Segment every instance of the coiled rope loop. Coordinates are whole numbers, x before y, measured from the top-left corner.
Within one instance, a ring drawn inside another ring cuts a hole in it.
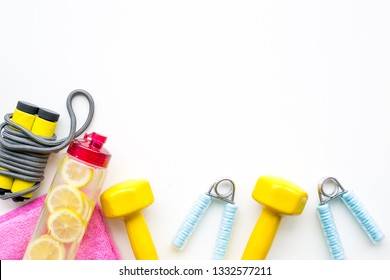
[[[39,188],[41,182],[44,178],[44,171],[50,154],[61,150],[68,146],[71,141],[81,135],[87,129],[91,122],[94,114],[94,101],[91,95],[85,90],[78,89],[71,92],[68,97],[66,104],[70,119],[70,130],[68,136],[62,139],[58,140],[55,134],[51,137],[43,137],[35,135],[31,132],[20,125],[12,121],[12,113],[9,113],[4,116],[4,121],[0,126],[0,166],[5,169],[0,169],[0,175],[3,175],[31,182],[36,182],[33,186],[23,191],[11,193],[4,193],[0,194],[0,199],[7,199],[12,198],[14,199],[25,194],[30,193]],[[85,96],[89,104],[89,111],[85,122],[80,129],[76,130],[77,124],[77,119],[72,104],[73,99],[79,95]]]

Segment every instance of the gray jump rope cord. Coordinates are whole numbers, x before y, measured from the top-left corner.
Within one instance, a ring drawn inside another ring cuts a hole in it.
[[[44,171],[48,159],[51,153],[60,151],[66,147],[73,139],[78,137],[87,129],[91,122],[94,114],[94,101],[91,95],[85,90],[78,89],[71,92],[68,97],[66,104],[70,119],[70,130],[68,136],[58,141],[56,135],[50,138],[37,136],[32,133],[28,130],[12,121],[12,113],[9,113],[4,116],[5,121],[0,126],[0,164],[5,170],[0,169],[0,175],[5,175],[14,178],[16,178],[31,182],[37,182],[30,188],[19,192],[11,193],[5,193],[0,195],[0,199],[16,198],[23,195],[34,191],[39,188],[41,182],[44,178]],[[73,98],[79,95],[85,96],[89,104],[89,111],[85,122],[80,129],[76,130],[77,124],[76,116],[73,109],[72,104]]]

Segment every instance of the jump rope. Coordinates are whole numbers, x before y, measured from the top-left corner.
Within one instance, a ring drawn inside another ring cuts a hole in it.
[[[25,200],[24,195],[31,193],[39,188],[41,182],[44,178],[44,171],[50,154],[58,152],[68,146],[71,141],[81,135],[87,129],[91,122],[94,114],[94,101],[91,95],[85,90],[78,89],[71,92],[68,97],[66,103],[67,110],[70,118],[70,128],[68,136],[58,140],[56,135],[49,137],[45,137],[39,136],[12,120],[13,113],[9,113],[4,116],[4,121],[0,126],[0,174],[14,179],[19,179],[35,183],[30,187],[21,191],[11,192],[5,189],[0,190],[0,199],[6,200],[10,198],[16,202]],[[77,119],[72,105],[73,99],[77,96],[82,96],[87,99],[89,106],[89,111],[86,120],[82,126],[77,130]],[[43,110],[45,115],[54,116],[56,113],[46,109]],[[59,116],[57,113],[57,121]]]

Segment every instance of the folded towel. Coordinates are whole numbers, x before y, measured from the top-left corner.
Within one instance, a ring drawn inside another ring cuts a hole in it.
[[[36,199],[5,214],[0,217],[0,260],[19,260],[23,259],[24,254],[37,222],[46,196],[44,195]],[[75,259],[80,260],[117,260],[121,258],[113,240],[107,225],[104,221],[104,217],[100,208],[97,204],[92,215],[84,236],[76,255]]]

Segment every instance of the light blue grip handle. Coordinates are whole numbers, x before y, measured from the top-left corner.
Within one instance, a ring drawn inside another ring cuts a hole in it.
[[[369,214],[368,212],[352,191],[348,191],[341,196],[342,200],[345,204],[350,210],[356,219],[362,227],[373,243],[375,244],[382,240],[385,236],[374,220]]]
[[[217,260],[221,260],[225,257],[229,244],[232,233],[234,223],[238,207],[234,204],[230,203],[227,203],[224,208],[224,212],[221,223],[214,251],[213,259]]]
[[[328,247],[332,259],[337,260],[341,260],[345,259],[344,253],[334,220],[329,206],[328,204],[324,204],[317,207],[317,211],[323,231]]]
[[[177,233],[173,241],[173,246],[178,249],[183,249],[186,243],[192,234],[198,223],[209,206],[211,202],[212,197],[206,194],[202,194],[197,201],[188,214],[186,218],[181,227]]]

